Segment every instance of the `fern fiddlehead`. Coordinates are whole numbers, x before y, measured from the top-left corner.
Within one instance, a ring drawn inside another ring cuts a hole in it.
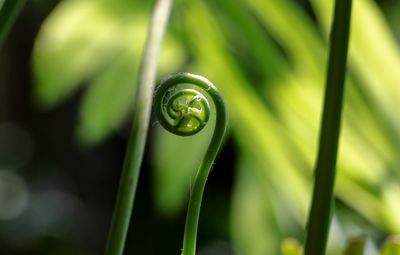
[[[211,142],[205,155],[197,171],[192,188],[187,213],[183,244],[182,255],[194,255],[196,251],[196,243],[198,223],[200,213],[201,203],[206,181],[211,169],[213,163],[221,146],[227,126],[227,116],[225,106],[222,97],[216,87],[208,80],[204,77],[187,73],[179,73],[168,77],[162,81],[155,93],[154,102],[154,106],[156,114],[162,126],[173,134],[184,136],[194,135],[203,129],[210,117],[210,105],[206,96],[202,95],[205,93],[212,99],[215,109],[216,116],[215,127]],[[189,88],[182,88],[188,85],[192,86]]]

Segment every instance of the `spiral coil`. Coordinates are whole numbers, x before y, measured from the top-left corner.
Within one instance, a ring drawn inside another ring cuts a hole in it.
[[[209,146],[196,174],[192,188],[188,207],[182,253],[182,255],[194,255],[196,251],[196,242],[198,223],[202,198],[206,182],[216,156],[221,146],[227,126],[227,116],[225,106],[222,97],[216,87],[208,80],[204,77],[187,73],[178,73],[163,80],[155,92],[154,103],[155,112],[162,126],[169,131],[174,134],[182,136],[188,136],[193,135],[201,131],[207,123],[210,117],[210,105],[207,98],[212,99],[215,110],[215,129]],[[209,95],[207,97],[203,94]]]
[[[210,104],[207,98],[204,94],[209,92],[211,88],[216,88],[208,80],[200,76],[187,73],[179,73],[168,77],[162,81],[155,93],[154,107],[158,119],[163,127],[172,133],[181,136],[190,136],[198,133],[205,127],[210,117]],[[194,88],[184,88],[185,85],[189,85]]]

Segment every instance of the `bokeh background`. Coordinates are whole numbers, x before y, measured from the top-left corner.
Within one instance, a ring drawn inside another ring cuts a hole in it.
[[[153,1],[109,0],[29,0],[0,51],[0,255],[78,255],[103,254],[131,122],[137,72]],[[328,34],[333,0],[194,0],[190,1],[176,0],[161,55],[158,78],[179,71],[188,71],[208,77],[222,92],[229,110],[230,125],[228,138],[209,178],[204,199],[199,231],[198,250],[201,255],[245,254],[250,255],[278,254],[282,241],[289,237],[304,242],[304,228],[311,196],[313,164],[316,156],[326,63]],[[400,232],[400,52],[400,2],[395,0],[354,0],[352,31],[345,105],[336,184],[336,206],[329,243],[329,254],[340,254],[349,237],[367,234],[378,244],[388,235]],[[209,141],[213,123],[195,137],[181,138],[165,132],[153,117],[125,254],[180,254],[185,214],[191,179]]]

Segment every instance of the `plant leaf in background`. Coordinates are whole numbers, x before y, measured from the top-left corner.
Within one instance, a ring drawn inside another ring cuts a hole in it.
[[[300,244],[296,239],[289,238],[285,238],[281,244],[281,254],[284,255],[301,255],[303,254],[301,245]]]
[[[365,236],[361,236],[361,237],[352,238],[348,243],[344,253],[344,255],[378,255],[378,251],[371,240]]]
[[[397,234],[397,236],[392,236],[388,238],[387,239],[384,243],[381,249],[381,255],[400,255],[400,238]]]
[[[398,40],[400,39],[400,3],[396,1],[391,4],[385,5],[383,5],[383,10],[385,13],[385,15],[389,21],[391,28],[394,32],[395,35]]]
[[[135,84],[139,58],[145,39],[149,10],[139,4],[121,0],[120,6],[108,0],[96,1],[92,0],[88,1],[67,0],[62,2],[52,13],[42,27],[36,41],[33,56],[33,64],[36,81],[35,94],[36,100],[43,109],[49,109],[57,106],[70,96],[81,85],[88,83],[89,87],[83,99],[80,122],[78,128],[78,136],[82,142],[88,145],[96,144],[102,140],[121,124],[130,111],[135,90]],[[177,41],[168,36],[161,54],[160,72],[165,74],[175,70],[183,62],[180,47]],[[174,60],[170,62],[172,55]],[[129,7],[123,8],[124,4]]]
[[[132,99],[134,98],[135,90],[136,71],[137,67],[136,59],[132,58],[132,51],[122,52],[122,53],[114,59],[104,71],[94,78],[90,87],[88,87],[82,103],[80,114],[80,123],[78,127],[78,135],[80,140],[86,143],[96,143],[100,141],[120,124],[126,116],[126,114],[133,108]]]
[[[233,196],[231,221],[232,237],[238,251],[245,251],[249,254],[273,254],[269,252],[278,251],[281,237],[280,228],[273,206],[272,201],[275,193],[265,193],[262,187],[265,184],[264,179],[260,178],[259,172],[249,170],[255,168],[254,161],[252,157],[246,153],[240,160],[237,168],[237,179]],[[252,226],[249,229],[248,225]]]
[[[3,43],[13,24],[18,16],[24,5],[26,1],[27,0],[0,0],[0,47],[1,47]]]

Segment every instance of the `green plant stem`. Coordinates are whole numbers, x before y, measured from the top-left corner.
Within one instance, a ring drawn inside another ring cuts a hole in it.
[[[0,0],[0,47],[3,45],[4,41],[10,30],[15,21],[23,7],[26,1],[27,0]]]
[[[346,67],[350,27],[352,0],[336,0],[331,36],[329,57],[323,113],[318,156],[315,173],[315,181],[311,208],[308,220],[307,233],[305,248],[305,255],[324,255],[330,226],[333,203],[333,194],[336,171],[336,163],[341,122],[341,118],[342,106],[345,82]]]
[[[182,255],[195,255],[196,251],[196,244],[198,224],[201,206],[202,198],[204,192],[206,181],[210,172],[211,168],[221,146],[227,126],[227,118],[226,109],[222,97],[214,85],[209,81],[203,77],[187,73],[178,73],[178,74],[171,76],[162,82],[155,95],[155,110],[159,119],[161,124],[168,130],[176,134],[181,135],[181,131],[177,130],[166,121],[162,107],[168,107],[169,105],[164,105],[162,98],[166,93],[171,91],[171,88],[179,84],[190,84],[200,88],[210,96],[214,103],[216,114],[216,120],[214,132],[210,144],[197,172],[194,181],[188,206],[183,243]],[[193,131],[193,134],[197,133],[199,131]],[[181,116],[179,112],[177,116]]]
[[[126,237],[130,222],[131,213],[134,201],[146,140],[151,112],[153,93],[156,75],[159,52],[161,47],[164,35],[172,6],[173,0],[157,0],[154,9],[145,46],[138,77],[138,84],[134,108],[134,118],[130,135],[117,196],[117,199],[114,211],[105,254],[108,255],[120,255],[123,253]]]

